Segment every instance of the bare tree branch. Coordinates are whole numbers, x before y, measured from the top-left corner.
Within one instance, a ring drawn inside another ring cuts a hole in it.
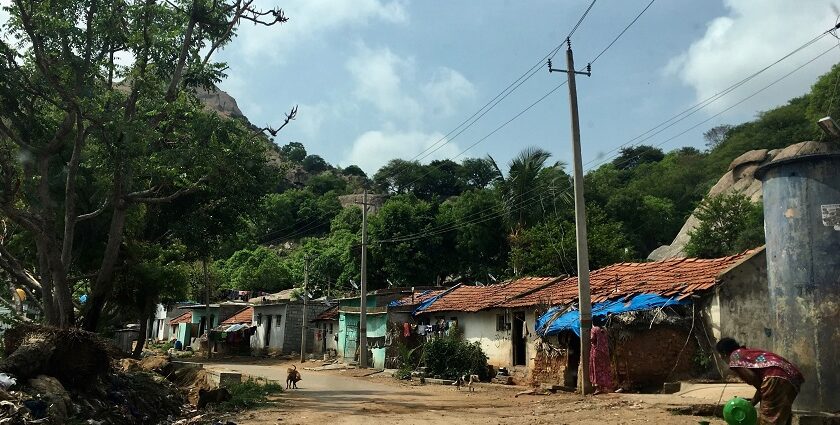
[[[276,137],[276,136],[285,126],[289,124],[289,122],[295,119],[297,115],[298,109],[298,104],[292,108],[290,112],[285,114],[285,119],[282,125],[277,128],[276,129],[270,126],[258,129],[258,133],[263,133],[267,132],[271,134],[272,137]]]
[[[136,192],[126,195],[126,200],[129,201],[139,203],[165,203],[170,202],[182,196],[194,193],[200,189],[200,185],[209,179],[209,176],[203,176],[188,187],[182,188],[169,195],[158,197],[150,197],[160,191],[160,189],[149,189],[142,191]]]
[[[111,203],[110,200],[106,200],[98,209],[86,214],[79,215],[76,219],[77,222],[79,222],[97,217],[103,213]]]
[[[269,10],[261,11],[248,6],[241,15],[241,18],[252,22],[256,25],[258,24],[266,26],[272,26],[278,23],[284,23],[288,21],[288,19],[284,14],[283,9],[276,8]],[[264,18],[268,17],[268,19]]]

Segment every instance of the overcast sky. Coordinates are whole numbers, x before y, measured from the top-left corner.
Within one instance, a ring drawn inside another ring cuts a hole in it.
[[[243,25],[238,38],[219,57],[230,63],[229,78],[220,86],[236,98],[242,111],[257,125],[277,125],[291,105],[299,104],[299,117],[277,137],[278,145],[297,140],[335,165],[358,164],[370,174],[393,157],[410,159],[442,138],[560,43],[591,0],[546,1],[479,0],[256,0],[262,7],[280,6],[291,20],[279,28]],[[592,78],[578,77],[583,154],[588,169],[610,159],[616,147],[776,60],[836,23],[837,9],[830,0],[657,0],[633,27],[593,65]],[[461,153],[563,81],[562,75],[542,70],[477,122],[424,160],[491,155],[503,163],[528,145],[548,149],[558,160],[571,161],[568,92],[564,86],[522,116],[466,152]],[[703,147],[702,131],[721,123],[738,124],[803,92],[840,57],[840,50],[834,50],[768,90],[673,140],[667,140],[729,107],[833,46],[838,41],[828,36],[692,116],[644,142],[668,150],[687,145]],[[572,39],[576,63],[581,67],[601,51],[650,0],[599,0]],[[563,50],[555,58],[556,67],[565,67]]]

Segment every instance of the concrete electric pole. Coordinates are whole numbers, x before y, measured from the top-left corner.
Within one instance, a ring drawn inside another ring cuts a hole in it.
[[[580,139],[579,118],[575,78],[576,74],[591,76],[591,66],[587,65],[587,72],[579,72],[575,70],[570,41],[567,37],[567,70],[552,69],[550,59],[548,63],[550,72],[567,72],[570,101],[574,174],[575,216],[576,224],[577,256],[581,345],[580,362],[578,381],[579,389],[583,395],[592,391],[589,373],[590,343],[590,334],[592,326],[587,233],[587,225],[584,196],[583,176]]]
[[[367,212],[368,208],[367,195],[367,190],[364,191],[362,206],[362,235],[361,256],[360,315],[358,337],[360,354],[358,367],[363,369],[368,367],[367,345],[366,334],[366,312],[367,308],[366,304],[367,288]]]
[[[307,332],[306,319],[308,282],[309,264],[310,258],[308,254],[304,256],[304,272],[303,301],[301,340],[301,349],[300,362],[305,363],[306,341],[306,330]]]

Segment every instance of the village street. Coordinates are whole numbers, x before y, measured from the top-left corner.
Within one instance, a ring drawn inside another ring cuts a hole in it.
[[[420,385],[415,382],[398,381],[382,373],[361,377],[374,371],[354,370],[308,371],[297,365],[303,376],[298,389],[288,390],[274,399],[272,404],[252,411],[247,411],[229,419],[238,424],[364,424],[376,423],[425,424],[455,422],[462,424],[605,424],[660,423],[693,425],[705,419],[714,424],[724,424],[720,419],[673,414],[646,396],[612,394],[585,398],[572,394],[536,395],[514,396],[525,388],[485,384],[480,384],[474,392],[447,386],[431,385]],[[252,376],[284,382],[288,364],[267,365],[263,364],[215,363],[204,366],[212,370],[238,372]]]

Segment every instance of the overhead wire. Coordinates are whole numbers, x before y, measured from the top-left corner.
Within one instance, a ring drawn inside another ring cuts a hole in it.
[[[593,59],[588,63],[594,64],[600,57],[616,43],[641,17],[653,4],[656,0],[651,0],[647,5],[616,37]]]
[[[691,106],[684,110],[620,145],[606,152],[608,154],[619,151],[621,148],[640,143],[653,137],[681,122],[747,83],[763,73],[787,59],[817,42],[825,36],[828,32],[824,32],[811,39],[772,63],[766,66],[743,79]],[[583,165],[587,166],[598,160],[593,159]]]
[[[409,235],[378,241],[379,243],[402,242],[419,239],[444,233],[466,226],[476,224],[498,218],[513,211],[517,211],[528,206],[531,200],[536,199],[539,194],[519,202],[517,208],[499,213],[485,216],[472,220],[463,220],[460,225],[452,223]],[[661,146],[723,114],[729,111],[761,93],[830,52],[839,46],[833,46],[779,78],[748,96],[719,112],[671,137],[663,141],[655,146]],[[619,166],[625,164],[631,160],[639,157],[639,154],[634,157],[626,158],[616,165]],[[521,197],[539,189],[535,187],[528,191],[521,193]],[[481,215],[482,211],[472,214],[472,216]],[[613,158],[608,158],[600,162],[602,163]],[[785,56],[785,58],[790,57],[791,53]],[[808,45],[813,44],[809,42]]]
[[[560,43],[552,49],[538,61],[470,116],[431,145],[407,161],[423,160],[449,143],[466,131],[531,78],[541,69],[548,58],[553,58],[562,47],[564,43]],[[585,10],[569,33],[568,38],[574,34],[591,11],[597,0],[593,0]],[[522,112],[471,146],[472,147],[489,137],[513,120],[521,116]],[[281,233],[296,225],[296,223],[282,230],[271,232],[260,239],[268,238],[272,234]],[[394,177],[406,171],[409,166],[405,165],[401,170],[397,170],[388,177]],[[289,239],[285,238],[276,238],[268,243],[272,243],[279,239]],[[463,151],[456,158],[467,152]],[[556,91],[557,87],[550,92]],[[525,109],[530,109],[533,105]]]

